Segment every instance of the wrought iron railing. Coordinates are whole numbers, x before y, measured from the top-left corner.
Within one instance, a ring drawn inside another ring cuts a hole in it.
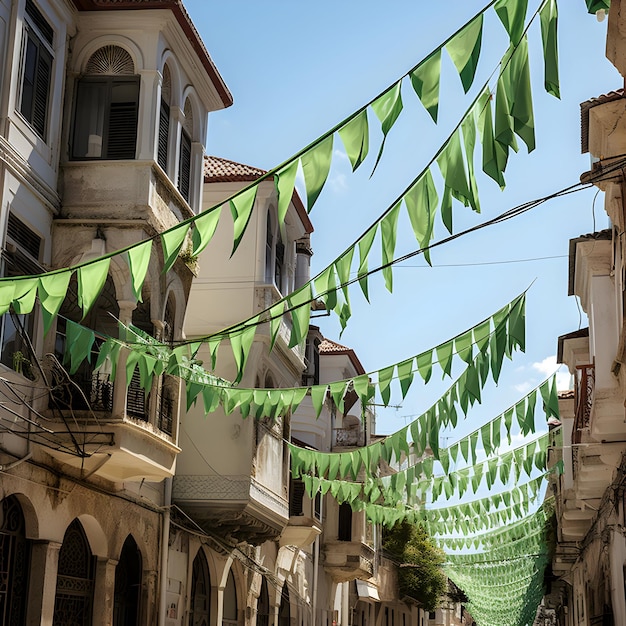
[[[573,443],[581,443],[582,432],[590,427],[591,410],[593,403],[595,376],[595,368],[593,364],[577,366],[576,370],[575,385],[575,415],[574,426],[572,436]]]

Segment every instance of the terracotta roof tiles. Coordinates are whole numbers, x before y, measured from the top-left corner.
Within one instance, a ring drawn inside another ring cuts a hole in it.
[[[243,164],[224,158],[213,156],[205,156],[203,169],[204,183],[252,182],[267,174],[266,170]],[[307,212],[296,190],[293,191],[292,201],[305,228],[307,233],[311,233],[314,229]],[[268,177],[268,181],[272,181],[272,177]]]
[[[581,153],[584,154],[589,151],[589,111],[596,106],[617,100],[624,97],[624,89],[618,89],[588,100],[580,104],[581,114]]]

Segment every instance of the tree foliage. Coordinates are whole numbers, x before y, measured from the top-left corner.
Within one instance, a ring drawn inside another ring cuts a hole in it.
[[[438,605],[440,599],[447,590],[447,577],[442,568],[445,558],[444,552],[433,544],[423,527],[412,524],[406,521],[401,521],[383,534],[383,546],[385,551],[398,565],[398,576],[399,588],[401,597],[407,596],[416,600],[428,611],[433,611]]]

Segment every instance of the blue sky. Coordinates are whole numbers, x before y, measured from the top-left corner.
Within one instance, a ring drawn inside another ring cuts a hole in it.
[[[206,152],[268,170],[288,158],[392,84],[484,6],[484,2],[453,0],[443,3],[396,0],[384,4],[367,0],[305,3],[270,0],[262,3],[234,0],[218,3],[186,0],[186,6],[235,100],[231,108],[210,115]],[[520,217],[457,240],[432,252],[433,268],[428,268],[419,256],[395,270],[393,295],[385,291],[381,275],[372,279],[371,305],[355,289],[352,294],[353,316],[340,339],[338,325],[330,320],[317,320],[327,336],[355,349],[367,371],[373,371],[434,346],[484,319],[533,283],[527,301],[527,350],[507,365],[498,388],[489,389],[479,410],[472,413],[469,430],[507,408],[545,378],[553,366],[539,365],[555,354],[558,336],[586,325],[574,298],[567,296],[568,239],[608,226],[602,198],[590,190],[545,204]],[[538,20],[529,30],[537,141],[537,149],[528,156],[524,147],[510,158],[504,192],[484,176],[478,180],[483,212],[480,216],[458,205],[455,210],[455,230],[471,227],[512,207],[576,183],[581,173],[589,169],[589,156],[580,154],[580,102],[622,86],[622,79],[604,56],[606,24],[587,14],[584,0],[560,2],[559,31],[562,100],[557,100],[543,91],[543,71]],[[317,273],[360,236],[420,172],[458,122],[478,89],[490,76],[506,48],[505,32],[492,10],[486,19],[483,49],[474,89],[465,96],[452,63],[444,55],[439,123],[435,126],[412,93],[403,91],[405,110],[387,140],[385,152],[374,176],[369,178],[378,144],[372,144],[368,163],[353,175],[339,143],[330,178],[311,215],[314,224],[312,273]],[[450,383],[415,386],[400,408],[378,410],[378,433],[391,433],[430,405]],[[418,248],[407,224],[401,221],[397,255]],[[435,239],[444,238],[447,232],[439,220],[435,228]],[[529,16],[538,7],[538,0],[529,0]],[[381,256],[377,253],[369,265],[374,268]],[[523,262],[510,261],[557,257]]]

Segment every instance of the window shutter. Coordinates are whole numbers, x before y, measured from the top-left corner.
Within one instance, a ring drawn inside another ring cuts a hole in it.
[[[158,147],[158,152],[157,157],[158,163],[163,170],[167,172],[169,127],[170,109],[166,102],[162,100],[161,102],[159,124]]]
[[[189,201],[191,168],[191,141],[188,135],[183,131],[181,134],[181,140],[179,160],[179,174],[178,187],[185,200]]]
[[[38,64],[37,66],[32,118],[32,124],[37,133],[43,138],[45,137],[48,103],[48,95],[50,83],[52,61],[50,55],[44,50],[42,46],[39,46]]]
[[[108,159],[135,159],[137,131],[137,102],[112,102],[110,110],[108,135],[107,156]]]
[[[291,484],[291,490],[289,502],[289,516],[303,516],[303,498],[305,491],[305,486],[303,481],[298,479],[292,479]]]

